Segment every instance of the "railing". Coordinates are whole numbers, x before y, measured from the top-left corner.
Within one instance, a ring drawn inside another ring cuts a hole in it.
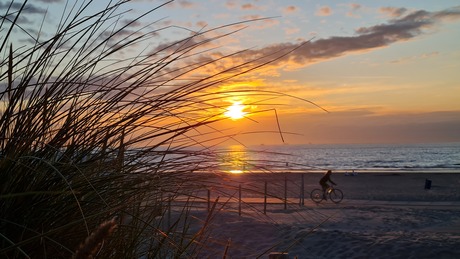
[[[179,203],[188,203],[193,204],[193,207],[211,210],[216,203],[224,207],[231,209],[237,209],[239,215],[242,215],[243,206],[248,204],[252,209],[256,205],[263,205],[262,213],[266,214],[269,205],[278,206],[282,204],[284,211],[293,206],[297,208],[305,206],[305,196],[309,197],[309,191],[305,189],[305,174],[300,174],[290,175],[288,178],[286,174],[281,180],[279,175],[274,179],[260,181],[244,182],[235,181],[216,184],[210,184],[192,195],[187,195],[174,197],[173,202],[175,206]],[[315,181],[314,186],[319,186]]]

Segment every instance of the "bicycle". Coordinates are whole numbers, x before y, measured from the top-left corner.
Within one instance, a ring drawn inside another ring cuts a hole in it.
[[[325,195],[329,197],[329,198],[332,202],[337,203],[341,202],[343,198],[343,192],[339,189],[332,187],[334,186],[329,186],[327,190]],[[324,194],[322,189],[313,189],[311,192],[311,198],[313,202],[318,203],[325,199]]]

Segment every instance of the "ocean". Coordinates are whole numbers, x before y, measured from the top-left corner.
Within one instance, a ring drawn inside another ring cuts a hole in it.
[[[230,146],[225,152],[221,152],[221,170],[226,171],[240,172],[249,171],[253,172],[269,170],[275,172],[281,171],[300,172],[323,172],[327,170],[350,172],[396,172],[455,172],[460,173],[460,143],[443,143],[441,144],[425,144],[359,145],[290,145],[245,147],[241,146]]]

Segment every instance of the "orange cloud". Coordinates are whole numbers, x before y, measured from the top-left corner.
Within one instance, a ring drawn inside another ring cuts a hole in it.
[[[379,9],[379,12],[393,18],[401,17],[407,10],[406,8],[402,8],[388,7],[383,7]]]
[[[455,8],[438,12],[429,12],[422,10],[410,13],[398,19],[393,19],[386,23],[367,27],[363,27],[356,29],[356,35],[345,37],[333,37],[307,42],[293,43],[289,42],[274,44],[263,48],[245,51],[238,57],[244,60],[252,59],[256,62],[264,62],[268,60],[263,57],[274,59],[269,65],[285,68],[288,64],[292,67],[296,66],[303,67],[313,63],[322,61],[352,53],[366,52],[374,49],[388,46],[395,43],[410,40],[426,33],[431,29],[437,27],[441,21],[460,20],[460,8]]]
[[[195,7],[195,4],[189,1],[185,0],[183,0],[179,1],[179,3],[180,7],[185,8],[191,8]]]
[[[293,6],[289,6],[283,9],[283,13],[287,14],[296,12],[298,9],[297,7]]]
[[[460,19],[460,11],[457,7],[439,12],[429,12],[422,10],[409,13],[397,19],[392,19],[387,22],[378,25],[358,28],[355,35],[346,37],[333,37],[315,40],[310,42],[283,42],[256,49],[250,49],[230,54],[211,49],[219,45],[213,41],[208,41],[219,34],[212,31],[178,42],[159,45],[154,51],[161,53],[167,53],[180,50],[187,50],[189,58],[182,61],[183,67],[190,68],[190,73],[186,76],[191,77],[200,76],[205,77],[219,73],[220,78],[230,77],[224,82],[249,82],[262,78],[266,80],[271,77],[268,88],[272,86],[279,90],[275,84],[276,78],[280,76],[280,71],[300,68],[315,63],[354,53],[359,53],[385,47],[403,41],[414,39],[436,27],[443,21],[450,21],[454,19]],[[164,69],[167,75],[173,77],[177,72]],[[436,51],[427,56],[437,55]],[[247,71],[251,71],[251,74],[243,74]],[[301,94],[300,96],[313,96]],[[231,75],[239,75],[238,78]],[[293,84],[289,87],[297,87]],[[363,88],[358,90],[362,92]]]
[[[330,7],[326,6],[319,8],[316,13],[316,15],[321,16],[330,16],[332,13],[332,9]]]
[[[249,4],[243,4],[241,7],[242,10],[254,10],[258,8],[254,5],[252,4],[247,3]]]
[[[354,3],[350,4],[350,6],[351,9],[347,14],[348,17],[359,18],[360,18],[360,15],[356,13],[361,9],[361,5],[359,4]]]

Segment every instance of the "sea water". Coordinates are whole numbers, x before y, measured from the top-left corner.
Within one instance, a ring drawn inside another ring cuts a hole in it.
[[[224,159],[227,163],[225,170],[255,171],[260,170],[283,171],[318,171],[330,170],[350,172],[355,171],[384,172],[405,171],[428,172],[460,172],[460,143],[443,143],[441,144],[427,144],[357,145],[288,145],[247,147],[239,146],[233,146],[229,148]]]

